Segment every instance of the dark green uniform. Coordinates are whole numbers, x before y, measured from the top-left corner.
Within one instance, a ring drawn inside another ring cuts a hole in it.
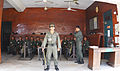
[[[82,62],[83,60],[82,45],[81,41],[83,40],[83,36],[81,31],[77,31],[79,32],[75,32],[74,35],[76,38],[76,51],[77,61]]]
[[[62,54],[65,54],[65,50],[66,50],[68,44],[68,40],[66,39],[67,40],[63,40],[62,43]]]
[[[35,39],[33,42],[33,53],[36,54],[37,48],[37,41]]]
[[[24,42],[24,43],[26,46],[26,54],[30,57],[32,53],[32,48],[30,46],[30,40],[29,39],[25,39]]]
[[[42,43],[40,40],[38,40],[36,41],[37,47],[41,47]]]
[[[17,43],[17,52],[20,53],[21,53],[21,49],[23,48],[24,41],[22,40],[18,40]]]
[[[46,32],[46,35],[42,44],[42,48],[43,47],[47,46],[45,45],[48,44],[47,49],[47,56],[46,54],[47,58],[47,66],[51,65],[50,64],[51,56],[53,52],[54,61],[54,64],[55,66],[58,65],[58,61],[57,60],[58,56],[57,49],[57,42],[58,44],[58,48],[61,48],[60,38],[58,33],[56,32],[53,33],[55,34],[51,34],[49,31],[47,34]]]
[[[8,48],[8,53],[16,54],[16,40],[14,39],[15,40],[10,40],[10,42]]]
[[[36,42],[37,46],[37,48],[41,47],[42,43],[41,40],[37,40]],[[39,49],[39,54],[42,58],[42,49]]]
[[[88,55],[89,44],[88,40],[85,41],[84,39],[83,44],[83,52],[84,56],[87,55]]]
[[[68,45],[68,55],[69,57],[72,53],[72,48],[75,41],[73,40],[69,40]]]
[[[33,54],[33,52],[34,50],[32,49],[36,47],[35,46],[34,44],[35,44],[34,40],[30,40],[30,47],[32,50],[31,50]]]

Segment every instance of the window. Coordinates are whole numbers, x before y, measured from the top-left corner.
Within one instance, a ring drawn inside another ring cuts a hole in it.
[[[98,28],[98,19],[99,18],[95,17],[89,20],[90,31],[91,30],[99,29]]]

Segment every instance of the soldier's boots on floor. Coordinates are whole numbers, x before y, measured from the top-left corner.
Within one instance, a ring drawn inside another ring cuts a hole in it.
[[[21,53],[21,57],[24,57],[24,55],[25,54]]]
[[[57,65],[55,65],[55,70],[58,71],[59,71],[59,69]]]
[[[48,71],[49,71],[50,67],[51,66],[47,66],[47,68],[43,70]],[[59,69],[57,65],[55,65],[55,70],[58,71],[59,71]]]
[[[43,70],[48,71],[49,71],[50,67],[49,64],[46,69]]]
[[[84,60],[82,58],[81,62],[80,60],[75,62],[76,63],[80,64],[84,64]]]
[[[77,63],[79,64],[84,64],[84,60],[82,58],[82,60]]]

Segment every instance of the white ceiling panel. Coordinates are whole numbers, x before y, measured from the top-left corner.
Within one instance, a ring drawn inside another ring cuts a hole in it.
[[[42,7],[46,6],[49,7],[62,8],[68,8],[68,3],[63,1],[73,1],[71,0],[47,0],[52,2],[54,3],[48,3],[46,4],[41,2],[37,3],[35,2],[38,1],[43,1],[41,0],[21,0],[26,8],[35,7]],[[79,5],[74,4],[76,3],[71,3],[71,7],[74,8],[81,9],[85,9],[89,7],[94,1],[92,0],[79,0]],[[4,8],[14,8],[5,0],[4,0]]]

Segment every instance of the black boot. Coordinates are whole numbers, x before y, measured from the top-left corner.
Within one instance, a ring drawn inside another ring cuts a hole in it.
[[[84,60],[82,58],[81,63],[84,64]]]
[[[21,57],[24,57],[24,55],[25,54],[21,53]]]
[[[58,71],[59,69],[57,65],[55,65],[55,70]]]
[[[84,64],[84,60],[82,58],[82,60],[77,63],[79,64]]]
[[[48,71],[49,71],[49,67],[50,68],[48,64],[46,69],[43,70]]]
[[[78,59],[77,61],[73,62],[75,63],[79,63]]]

